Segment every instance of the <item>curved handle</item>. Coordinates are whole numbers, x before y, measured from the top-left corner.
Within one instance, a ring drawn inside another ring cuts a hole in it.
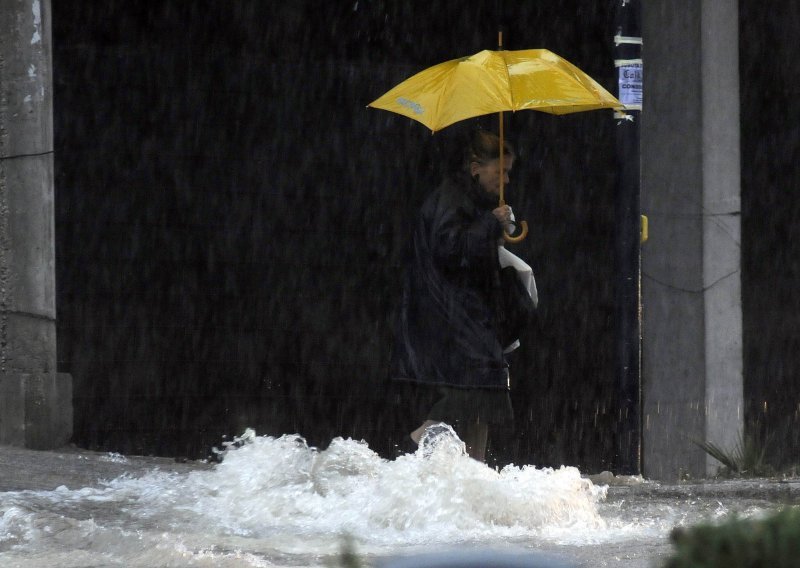
[[[527,222],[523,220],[524,221],[520,221],[521,230],[520,234],[516,236],[512,236],[509,234],[504,232],[503,237],[506,242],[512,243],[516,243],[520,242],[525,239],[528,233],[528,227]]]

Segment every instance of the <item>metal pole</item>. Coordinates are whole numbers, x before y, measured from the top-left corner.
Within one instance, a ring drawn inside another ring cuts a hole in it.
[[[618,397],[616,439],[616,470],[622,474],[639,474],[642,468],[641,459],[642,426],[641,421],[641,340],[640,248],[643,237],[640,210],[640,120],[642,93],[642,67],[641,8],[638,0],[615,0],[615,63],[618,79],[618,97],[628,109],[624,115],[617,114],[617,146],[618,172],[616,198],[616,342]]]

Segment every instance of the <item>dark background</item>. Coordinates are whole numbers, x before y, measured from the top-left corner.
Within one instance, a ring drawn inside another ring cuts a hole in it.
[[[496,46],[498,24],[506,24],[505,48],[546,47],[572,61],[614,92],[613,2],[507,2],[502,13],[495,1],[224,2],[167,0],[156,3],[109,2],[53,2],[55,107],[58,348],[59,370],[73,374],[75,389],[75,443],[86,448],[204,458],[221,439],[253,426],[259,434],[299,433],[323,448],[335,435],[363,439],[387,458],[412,426],[386,381],[402,251],[414,212],[439,179],[458,134],[477,124],[496,129],[496,116],[457,125],[433,135],[416,122],[364,106],[404,78],[432,64]],[[559,117],[525,111],[507,117],[507,132],[519,151],[508,200],[533,229],[527,240],[511,249],[534,266],[541,300],[538,320],[518,352],[512,370],[516,428],[494,434],[490,450],[495,463],[571,464],[590,470],[615,468],[614,256],[615,124],[609,111]],[[768,17],[757,2],[742,0],[743,264],[746,384],[750,421],[772,431],[796,420],[797,318],[792,284],[800,270],[790,242],[796,219],[797,82],[775,56],[765,64],[762,50],[792,50],[789,31],[798,28],[797,8],[788,0],[771,3]],[[774,21],[781,9],[795,26]]]
[[[800,4],[787,0],[771,3],[766,11],[757,1],[740,1],[740,47],[742,194],[742,285],[746,414],[751,434],[759,445],[766,445],[769,461],[778,468],[800,464],[800,295],[796,292],[800,278],[800,62],[796,31],[800,28]]]

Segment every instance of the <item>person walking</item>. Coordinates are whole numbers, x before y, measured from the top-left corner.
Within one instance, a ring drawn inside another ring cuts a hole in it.
[[[513,421],[513,411],[509,395],[509,367],[505,354],[519,343],[505,338],[502,330],[503,310],[500,254],[503,232],[513,231],[513,212],[508,205],[497,206],[502,179],[506,186],[517,155],[510,143],[503,142],[503,169],[500,168],[500,138],[492,133],[477,129],[469,135],[458,172],[449,175],[423,203],[414,225],[403,280],[391,366],[391,379],[419,384],[424,389],[434,389],[439,397],[410,436],[417,445],[427,429],[441,423],[450,424],[464,442],[469,456],[484,462],[490,425],[507,425]]]

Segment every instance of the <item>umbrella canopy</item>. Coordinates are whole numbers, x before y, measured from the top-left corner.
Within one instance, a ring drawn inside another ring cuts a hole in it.
[[[367,106],[399,113],[420,122],[432,131],[436,131],[462,120],[492,113],[532,109],[557,115],[605,108],[624,109],[623,105],[597,82],[575,66],[546,48],[514,51],[497,51],[485,50],[468,57],[448,61],[426,69],[404,81]]]
[[[500,113],[499,130],[502,149],[503,145],[503,112],[531,109],[558,115],[606,108],[622,110],[625,106],[588,75],[561,57],[546,49],[485,51],[468,57],[451,60],[426,69],[403,81],[367,106],[390,111],[420,122],[434,132],[459,121],[492,113]],[[521,221],[521,234],[515,237],[504,234],[506,242],[520,242],[528,233],[527,222]],[[505,205],[503,175],[500,175],[499,205]],[[503,171],[503,152],[499,152],[500,171]],[[502,33],[498,43],[502,47]]]

